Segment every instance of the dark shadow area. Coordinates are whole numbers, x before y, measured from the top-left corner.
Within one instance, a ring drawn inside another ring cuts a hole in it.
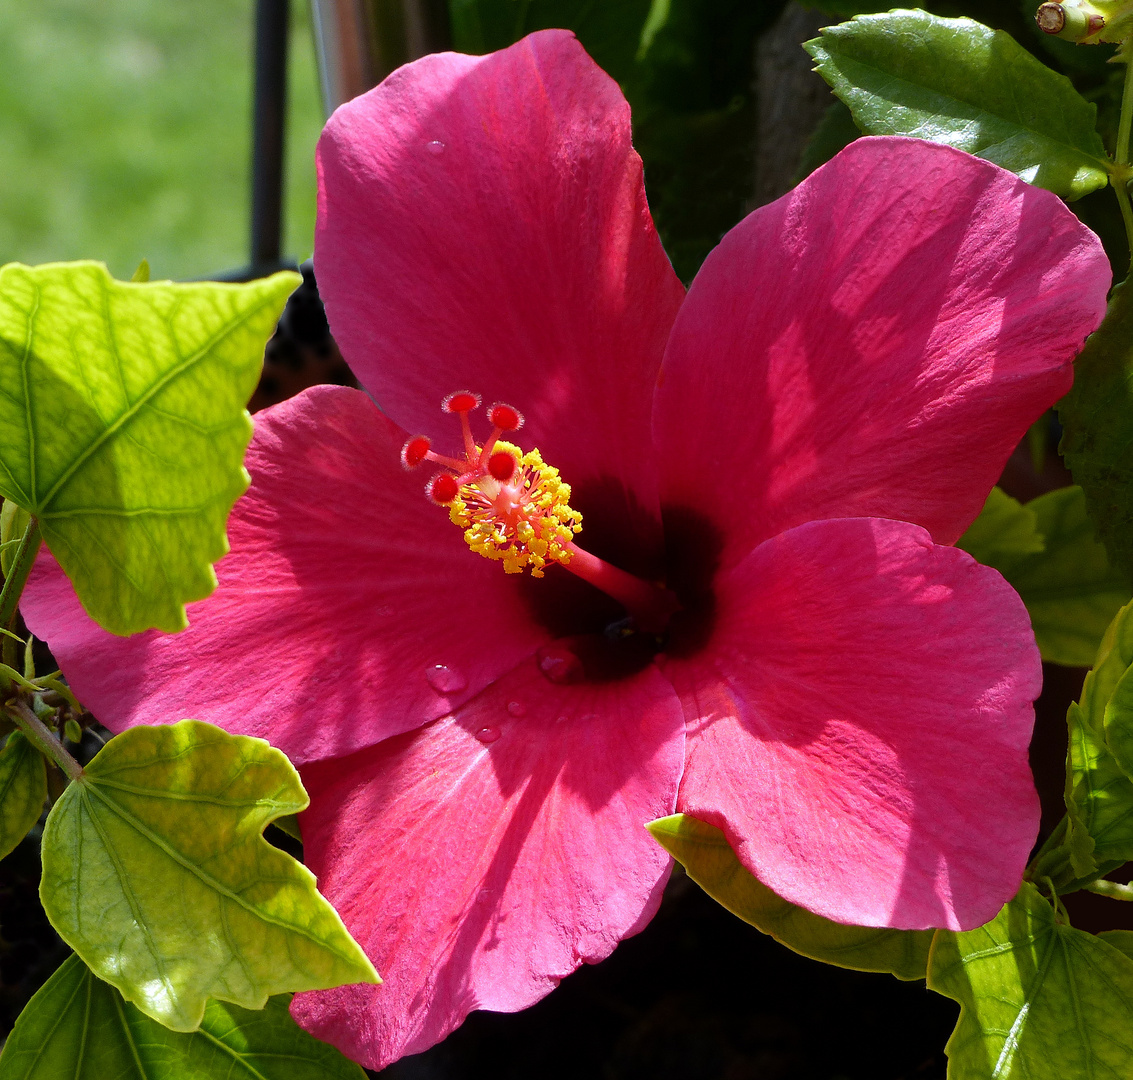
[[[384,1080],[465,1080],[486,1075],[498,1080],[580,1080],[919,1080],[944,1080],[944,1044],[958,1015],[955,1004],[926,990],[922,984],[828,967],[796,955],[725,911],[682,874],[672,879],[658,915],[642,934],[625,942],[603,964],[582,968],[539,1004],[519,1014],[474,1013],[445,1043],[392,1065],[380,1074]]]

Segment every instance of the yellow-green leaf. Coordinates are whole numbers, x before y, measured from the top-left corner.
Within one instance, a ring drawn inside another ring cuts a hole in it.
[[[1107,744],[1107,717],[1114,694],[1133,663],[1133,603],[1121,609],[1104,635],[1094,667],[1087,675],[1079,702],[1071,704],[1068,711],[1069,742],[1066,799],[1069,828],[1066,844],[1074,873],[1080,879],[1133,858],[1133,783]]]
[[[1124,573],[1112,567],[1104,547],[1095,538],[1082,489],[1076,485],[1046,493],[1023,506],[994,488],[982,513],[958,543],[980,561],[999,570],[1020,595],[1028,609],[1043,660],[1073,666],[1089,666],[1093,661],[1103,634],[1119,608],[1130,599],[1130,588]]]
[[[1109,942],[1056,922],[1053,911],[1031,884],[1024,884],[1017,897],[987,925],[964,933],[938,931],[930,957],[928,986],[961,1004],[961,1016],[947,1046],[950,1077],[962,1080],[1093,1080],[1133,1076],[1133,1040],[1129,1035],[1133,1004],[1133,960]]]
[[[294,1023],[288,1012],[289,995],[272,997],[261,1012],[246,1010],[230,1004],[210,1001],[198,1031],[188,1033],[174,1032],[154,1022],[128,1002],[113,987],[95,977],[76,955],[71,955],[34,996],[16,1022],[0,1057],[0,1080],[270,1080],[364,1080],[363,1070],[335,1049],[309,1035]]]
[[[73,583],[86,611],[107,629],[123,635],[153,627],[172,632],[185,627],[184,604],[208,596],[217,585],[212,566],[227,550],[225,526],[229,510],[249,482],[241,461],[253,430],[245,406],[259,378],[265,344],[299,275],[287,272],[243,285],[212,283],[130,283],[114,281],[102,264],[83,262],[31,268],[13,263],[0,272],[0,493],[37,516],[44,540]]]
[[[20,732],[16,731],[10,734],[0,756],[0,859],[10,853],[20,842],[39,818],[46,798],[46,775],[43,757]]]
[[[333,909],[319,894],[310,871],[262,839],[269,822],[304,809],[309,801],[296,772],[282,753],[260,739],[232,735],[201,721],[185,720],[171,726],[133,727],[107,743],[53,807],[44,830],[41,899],[51,923],[93,971],[151,1017],[174,1030],[191,1031],[200,1023],[209,996],[257,1010],[273,994],[378,980],[373,968]]]
[[[654,838],[684,866],[689,876],[726,909],[798,953],[827,963],[863,971],[888,972],[905,981],[924,978],[933,932],[867,928],[838,924],[785,901],[759,881],[742,866],[721,830],[692,816],[679,814],[653,821],[647,825]]]
[[[1021,504],[998,487],[993,487],[981,513],[955,545],[967,551],[981,563],[998,569],[1019,558],[1042,552],[1045,546],[1034,510]]]

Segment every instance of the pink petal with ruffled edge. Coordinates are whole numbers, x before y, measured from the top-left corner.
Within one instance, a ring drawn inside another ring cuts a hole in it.
[[[953,543],[978,513],[1006,458],[1032,422],[1071,387],[1073,356],[1103,316],[1111,269],[1097,238],[1054,196],[995,166],[950,148],[911,139],[859,139],[782,199],[747,216],[709,255],[677,319],[665,358],[655,417],[664,503],[699,512],[716,524],[725,540],[722,564],[731,565],[762,540],[810,519],[875,515],[920,523],[941,543]]]
[[[348,362],[390,417],[409,430],[434,436],[438,450],[451,453],[460,447],[459,426],[438,411],[443,395],[465,388],[519,407],[528,421],[519,438],[525,449],[535,445],[575,488],[586,516],[585,488],[598,481],[622,503],[619,527],[639,530],[642,544],[658,542],[656,480],[649,424],[653,387],[669,331],[684,294],[656,235],[646,204],[640,159],[630,144],[630,110],[616,83],[598,68],[568,31],[551,30],[530,35],[512,47],[485,57],[434,54],[408,65],[334,114],[319,143],[320,198],[315,250],[317,275],[333,333]]]
[[[782,897],[837,921],[870,926],[973,928],[991,919],[1016,890],[1038,827],[1039,810],[1026,755],[1042,673],[1027,613],[1020,599],[999,575],[956,548],[937,547],[919,526],[875,519],[845,519],[805,524],[761,545],[719,581],[714,627],[708,647],[694,659],[672,662],[667,669],[687,704],[689,757],[678,804],[681,810],[723,828],[744,865]]]
[[[291,1011],[305,1028],[372,1069],[428,1047],[453,1030],[472,1009],[516,1011],[536,1002],[583,962],[598,962],[653,917],[671,864],[643,827],[648,820],[673,812],[684,750],[682,711],[669,683],[651,666],[627,680],[566,686],[549,683],[533,661],[521,665],[451,717],[345,761],[320,763],[302,771],[313,804],[299,819],[309,863],[321,887],[385,979],[380,987],[355,986],[295,996]]]
[[[40,558],[20,605],[32,633],[46,641],[81,701],[114,731],[139,723],[166,723],[193,716],[234,732],[264,737],[298,763],[351,752],[435,719],[467,699],[549,639],[521,597],[522,584],[467,549],[459,529],[424,494],[425,475],[405,473],[399,462],[403,434],[358,390],[319,386],[257,416],[255,436],[246,463],[253,481],[228,522],[231,551],[216,567],[220,585],[211,597],[188,607],[190,628],[174,636],[152,632],[124,639],[106,633],[84,614],[66,578],[50,557]]]

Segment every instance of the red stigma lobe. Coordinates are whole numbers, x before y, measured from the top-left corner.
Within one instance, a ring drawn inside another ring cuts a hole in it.
[[[514,431],[523,426],[524,419],[521,413],[512,406],[502,403],[495,403],[488,412],[488,418],[491,423],[502,431]]]
[[[480,406],[480,396],[469,391],[458,391],[447,396],[442,403],[442,409],[447,412],[461,414],[470,412]]]
[[[407,469],[413,469],[426,459],[429,453],[431,442],[427,436],[416,436],[408,440],[404,445],[401,452],[402,465]]]
[[[493,478],[502,483],[508,482],[514,474],[517,466],[515,457],[507,451],[500,451],[492,454],[488,461],[488,472]]]
[[[426,490],[429,498],[439,505],[446,505],[452,502],[458,495],[460,486],[456,477],[449,473],[438,473],[430,482]]]

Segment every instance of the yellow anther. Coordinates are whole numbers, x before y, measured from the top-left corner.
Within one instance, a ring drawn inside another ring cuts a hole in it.
[[[506,573],[513,574],[529,569],[533,577],[542,577],[546,566],[554,561],[565,565],[572,558],[567,546],[581,529],[581,515],[569,506],[570,485],[562,481],[556,468],[544,463],[538,449],[522,454],[518,447],[499,440],[495,445],[495,452],[505,451],[515,456],[517,467],[510,480],[502,482],[489,475],[480,476],[460,487],[458,495],[449,505],[450,520],[464,530],[465,541],[472,551],[502,563]]]

